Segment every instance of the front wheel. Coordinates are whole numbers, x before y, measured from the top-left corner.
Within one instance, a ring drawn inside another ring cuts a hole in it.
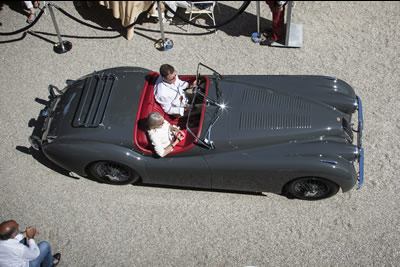
[[[105,161],[101,161],[93,164],[89,167],[90,172],[95,178],[101,182],[118,185],[122,185],[134,183],[139,179],[139,176],[130,168],[120,164],[112,162]]]
[[[328,180],[316,177],[302,177],[304,178],[299,178],[288,183],[287,188],[286,187],[288,193],[297,198],[305,200],[317,200],[331,197],[337,193],[339,189],[338,185]]]

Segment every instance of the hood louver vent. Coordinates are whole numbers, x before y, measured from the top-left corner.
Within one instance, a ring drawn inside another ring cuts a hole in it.
[[[287,114],[270,114],[263,112],[242,112],[240,118],[239,126],[240,130],[271,130],[294,129],[300,129],[311,128],[311,117],[307,116]]]
[[[245,90],[243,96],[243,104],[266,105],[276,107],[286,108],[292,110],[296,110],[311,111],[311,104],[296,97],[277,94],[271,91],[259,90]]]
[[[264,111],[249,111],[241,112],[239,126],[240,130],[273,130],[296,129],[302,129],[311,128],[311,118],[308,114],[311,110],[311,104],[297,97],[289,96],[275,93],[271,90],[255,90],[245,90],[243,94],[243,102],[245,105],[256,106],[256,105],[265,106]],[[280,109],[283,113],[277,113]],[[286,112],[291,111],[290,114]]]
[[[72,125],[74,127],[97,127],[103,124],[104,118],[111,98],[112,92],[118,80],[116,76],[112,74],[105,75],[102,73],[101,75],[95,74],[92,76],[87,78],[84,85],[81,96],[74,118]]]

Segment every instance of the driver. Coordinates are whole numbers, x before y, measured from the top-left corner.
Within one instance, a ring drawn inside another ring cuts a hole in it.
[[[186,115],[188,111],[190,106],[188,103],[189,102],[188,95],[189,97],[193,96],[193,90],[187,90],[193,88],[197,85],[195,80],[191,85],[187,82],[180,80],[176,73],[174,67],[168,64],[163,64],[160,68],[160,75],[157,80],[154,89],[155,100],[158,102],[164,111],[166,113],[176,118]]]

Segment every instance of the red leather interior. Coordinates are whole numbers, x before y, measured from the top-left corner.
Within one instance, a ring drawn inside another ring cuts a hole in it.
[[[146,122],[148,115],[152,112],[157,112],[163,115],[166,120],[170,123],[176,125],[180,124],[181,128],[185,133],[185,138],[176,146],[174,151],[169,154],[175,154],[183,152],[188,150],[194,146],[195,138],[183,128],[185,124],[181,125],[182,121],[175,119],[170,118],[170,116],[164,112],[160,105],[155,101],[154,94],[154,89],[155,83],[160,73],[152,72],[146,77],[146,81],[144,86],[137,113],[135,126],[134,133],[134,143],[136,147],[147,154],[152,154],[153,152],[146,133]],[[190,85],[196,78],[196,76],[179,76],[180,80],[187,81]],[[197,136],[201,129],[202,121],[204,112],[202,112],[201,121],[199,126],[195,129],[191,128],[191,129]],[[208,77],[206,77],[207,82],[206,87],[208,92],[209,81]]]

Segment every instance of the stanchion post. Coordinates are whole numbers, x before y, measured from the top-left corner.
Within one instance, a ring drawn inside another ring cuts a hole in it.
[[[173,41],[167,38],[165,38],[164,34],[163,19],[161,10],[161,6],[160,1],[157,1],[157,6],[159,19],[160,25],[161,39],[157,40],[154,45],[156,48],[157,49],[161,51],[167,51],[173,48]]]
[[[256,1],[256,5],[257,19],[257,32],[253,33],[251,38],[253,42],[259,44],[261,41],[260,24],[260,1]]]
[[[257,32],[260,37],[260,1],[257,1],[256,3],[257,19]]]
[[[59,54],[67,52],[72,49],[72,43],[68,41],[63,41],[61,37],[57,23],[55,17],[52,7],[52,5],[51,3],[47,3],[47,6],[49,10],[52,20],[53,23],[58,37],[59,42],[54,45],[53,50],[57,53]]]
[[[157,6],[158,14],[159,18],[160,26],[161,37],[164,42],[165,39],[164,31],[163,22],[163,18],[161,10],[161,6],[160,1],[157,1]]]

